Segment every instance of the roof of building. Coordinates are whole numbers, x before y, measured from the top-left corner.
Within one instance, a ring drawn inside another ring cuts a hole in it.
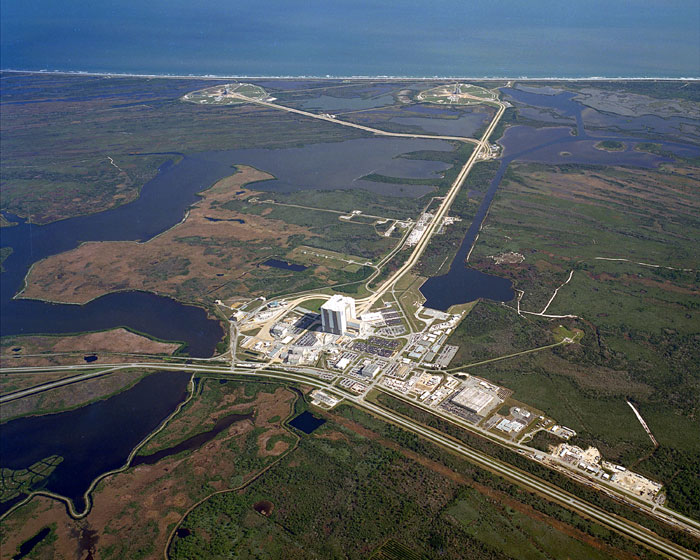
[[[330,311],[339,311],[344,312],[348,305],[354,305],[355,301],[353,298],[336,294],[321,306],[321,309],[326,309]]]
[[[452,398],[452,402],[473,411],[478,414],[490,405],[495,398],[494,396],[482,390],[475,387],[470,387],[463,390]]]

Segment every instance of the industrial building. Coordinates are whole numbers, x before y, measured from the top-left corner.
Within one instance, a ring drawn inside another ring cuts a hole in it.
[[[329,333],[340,335],[345,334],[348,326],[348,322],[356,319],[355,301],[353,298],[336,294],[321,306],[321,310],[322,330]]]
[[[474,414],[481,415],[493,402],[496,398],[495,396],[475,387],[470,387],[463,390],[451,399],[453,403],[466,409]]]

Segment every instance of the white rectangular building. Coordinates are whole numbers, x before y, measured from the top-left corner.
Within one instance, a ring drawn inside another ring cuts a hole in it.
[[[352,320],[356,319],[355,301],[353,298],[336,294],[321,306],[321,311],[322,327],[323,331],[334,334],[341,335],[346,332],[348,320]]]

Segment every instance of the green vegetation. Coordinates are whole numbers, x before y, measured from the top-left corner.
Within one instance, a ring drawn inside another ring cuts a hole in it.
[[[458,250],[479,206],[477,202],[469,197],[467,189],[462,188],[456,196],[448,215],[462,220],[449,225],[443,225],[431,239],[426,250],[413,270],[416,274],[427,277],[446,273],[450,266],[455,255]]]
[[[259,147],[272,148],[300,146],[312,142],[338,141],[365,136],[362,132],[251,105],[209,106],[179,102],[180,97],[194,88],[214,86],[223,82],[212,80],[71,76],[3,74],[3,106],[0,123],[3,133],[2,184],[3,194],[1,208],[22,216],[30,216],[35,224],[100,211],[134,200],[145,182],[155,175],[160,165],[177,156],[153,154],[182,153]]]
[[[393,177],[375,173],[371,173],[362,177],[360,179],[374,182],[392,184],[426,185],[431,186],[435,184],[435,179],[430,178],[426,179],[408,178]]]
[[[460,364],[468,364],[546,345],[554,342],[550,333],[539,319],[523,316],[519,316],[509,308],[491,302],[481,301],[475,305],[449,338],[448,343],[456,345],[460,347],[453,361],[453,366]]]
[[[309,300],[303,303],[302,305],[304,308],[317,313],[320,313],[320,307],[328,300],[322,299],[312,299],[314,300]]]
[[[264,215],[268,219],[274,219],[306,228],[310,231],[310,236],[302,239],[290,238],[290,245],[302,244],[316,248],[324,249],[340,253],[357,255],[361,258],[371,260],[379,257],[390,250],[396,244],[390,239],[378,236],[370,225],[339,220],[337,215],[308,209],[275,205],[257,204],[242,200],[232,200],[222,206],[227,209],[246,214]]]
[[[0,247],[0,272],[3,272],[4,270],[2,263],[12,254],[13,250],[11,247]]]
[[[496,544],[503,553],[516,558],[529,559],[543,558],[543,549],[554,551],[566,551],[567,558],[581,558],[592,559],[609,558],[608,554],[594,549],[567,536],[550,526],[546,526],[506,504],[495,504],[487,497],[470,488],[462,488],[446,511],[446,515],[465,528],[466,532],[480,540]]]
[[[356,256],[339,253],[332,251],[302,245],[296,247],[285,256],[285,259],[298,263],[309,266],[319,265],[330,268],[339,269],[350,273],[354,273],[358,271],[366,260]]]
[[[641,151],[651,153],[662,157],[666,157],[674,160],[679,158],[674,152],[664,149],[661,145],[657,143],[647,142],[636,144],[634,150]]]
[[[572,280],[561,288],[547,312],[557,315],[574,314],[581,320],[556,320],[555,325],[585,332],[579,343],[476,368],[471,371],[516,391],[519,399],[543,410],[580,433],[581,440],[597,446],[608,459],[620,461],[669,486],[669,505],[695,517],[700,514],[700,484],[689,466],[700,457],[697,427],[700,380],[697,375],[697,290],[699,261],[691,239],[700,237],[700,209],[691,194],[698,181],[692,168],[679,163],[671,169],[638,169],[520,164],[511,167],[499,190],[470,262],[482,270],[511,278],[524,293],[520,308],[538,312],[574,269]],[[633,399],[661,446],[653,455],[651,443],[624,400]],[[489,256],[513,250],[526,256],[523,263],[496,265]],[[679,465],[675,475],[662,466],[660,458],[677,452]],[[458,357],[453,365],[470,361]]]
[[[403,544],[393,539],[390,539],[385,543],[371,556],[370,560],[424,560],[428,557],[416,552]]]
[[[168,428],[158,433],[139,449],[138,455],[149,455],[161,450],[173,447],[185,440],[199,433],[205,432],[213,428],[217,420],[229,413],[232,406],[237,406],[236,414],[248,414],[253,412],[252,407],[247,407],[243,409],[236,405],[248,404],[255,400],[256,394],[249,396],[245,394],[245,388],[243,383],[230,381],[220,384],[218,380],[198,376],[195,380],[196,387],[194,396],[179,412],[170,422]],[[280,386],[275,384],[267,385],[262,384],[258,386],[259,391],[272,393]]]
[[[22,494],[28,494],[42,487],[43,483],[63,460],[63,457],[53,455],[37,462],[26,469],[16,470],[5,468],[0,468],[0,503],[11,500]]]
[[[608,82],[604,81],[595,81],[595,88],[601,90],[618,93],[622,92],[626,92],[649,96],[658,99],[681,99],[696,102],[700,102],[700,87],[696,81],[664,80],[656,80],[652,81],[612,81]],[[590,84],[585,83],[581,84],[567,82],[563,87],[567,89],[574,89],[589,88]],[[552,83],[546,84],[552,86]]]
[[[469,431],[402,400],[384,393],[379,393],[378,400],[383,406],[442,432],[479,450],[550,482],[571,493],[610,512],[623,516],[649,528],[659,534],[692,550],[700,550],[700,542],[662,523],[656,521],[592,489],[542,465],[534,462],[517,453],[481,436]],[[544,498],[535,497],[528,492],[506,482],[494,475],[478,469],[466,461],[456,457],[449,452],[393,425],[374,418],[355,408],[344,405],[339,411],[345,416],[359,422],[383,435],[420,454],[440,462],[461,473],[466,473],[477,481],[488,481],[489,486],[500,488],[510,488],[513,496],[537,509],[562,520],[569,522],[574,514],[547,502]],[[578,522],[577,526],[583,531],[595,534],[590,526]]]
[[[626,145],[622,142],[610,140],[605,140],[596,143],[595,146],[596,149],[607,151],[623,151],[626,149]]]
[[[456,474],[436,463],[417,461],[392,443],[381,445],[372,438],[360,435],[331,419],[309,437],[302,438],[298,448],[240,493],[228,493],[215,496],[193,510],[180,525],[188,533],[175,539],[169,552],[172,559],[214,557],[222,554],[250,557],[263,553],[268,557],[307,558],[314,555],[325,558],[472,558],[476,559],[521,558],[517,550],[524,542],[529,558],[553,558],[564,549],[571,558],[607,558],[611,555],[553,529],[545,517],[533,517],[533,510],[519,505],[521,514],[501,505],[495,507],[505,528],[497,534],[476,530],[465,518],[467,510],[485,512],[494,507],[493,500],[462,486],[473,476],[489,481],[496,480],[464,463],[459,463]],[[374,420],[355,409],[345,409],[343,413],[371,429],[391,433],[390,440],[403,440],[399,429]],[[571,514],[566,520],[588,527],[602,538],[647,557],[643,550],[623,541],[617,543],[614,536]],[[256,513],[254,505],[267,502],[273,505],[266,515]],[[431,448],[430,455],[443,454],[436,448]]]

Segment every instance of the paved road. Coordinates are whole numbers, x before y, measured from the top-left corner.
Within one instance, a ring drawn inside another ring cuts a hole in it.
[[[114,369],[128,366],[162,370],[180,370],[221,375],[232,374],[268,378],[303,384],[320,389],[338,398],[347,400],[381,418],[398,425],[462,456],[473,463],[497,473],[533,491],[543,494],[573,510],[621,533],[668,557],[681,560],[699,560],[700,556],[662,538],[647,529],[595,506],[553,485],[479,451],[472,449],[440,432],[422,425],[410,419],[399,416],[359,397],[353,397],[333,386],[333,380],[325,381],[313,375],[295,371],[285,371],[283,365],[275,365],[273,370],[268,364],[240,363],[233,368],[195,364],[134,363],[130,364],[115,364]],[[16,368],[2,369],[3,373],[53,371],[88,369],[88,365],[71,366]],[[655,508],[672,515],[676,525],[691,532],[700,527],[698,523],[664,508]],[[49,383],[45,386],[29,389],[28,393],[49,389]],[[106,373],[107,371],[87,373],[84,378]],[[72,377],[73,383],[78,377]]]
[[[505,110],[505,105],[501,104],[496,114],[467,161],[456,178],[435,215],[423,234],[406,263],[381,285],[373,295],[358,301],[360,305],[357,313],[363,313],[367,311],[406,273],[416,264],[428,245],[433,234],[440,226],[444,218],[447,214],[455,198],[465,181],[481,151],[487,147],[488,140]]]
[[[112,367],[98,371],[82,374],[61,379],[56,381],[43,384],[33,387],[6,394],[0,397],[0,404],[3,404],[38,393],[46,391],[63,386],[102,376],[130,366],[126,365]],[[8,373],[7,369],[3,368],[1,372]],[[75,369],[73,366],[68,366],[68,370]]]
[[[440,140],[446,140],[477,144],[478,140],[469,137],[420,134],[390,132],[342,120],[328,116],[324,114],[319,114],[306,111],[251,98],[238,94],[234,93],[233,96],[245,101],[261,105],[275,109],[298,114],[336,124],[362,130],[373,134],[394,137],[427,139]]]
[[[444,434],[357,397],[352,396],[333,386],[336,378],[326,381],[317,377],[318,373],[309,369],[309,373],[287,370],[283,365],[264,363],[236,362],[236,329],[232,328],[231,352],[233,361],[230,366],[207,365],[202,362],[195,364],[164,364],[160,362],[146,362],[126,364],[106,364],[104,369],[48,383],[0,397],[0,404],[33,394],[100,376],[128,367],[135,367],[162,370],[176,370],[222,375],[231,374],[278,379],[318,388],[338,398],[347,400],[377,416],[395,424],[454,452],[474,463],[499,474],[533,491],[543,494],[575,511],[623,534],[666,556],[682,560],[698,560],[700,557],[638,525],[590,504],[556,486],[454,440]],[[442,222],[482,150],[487,148],[488,140],[505,110],[505,105],[501,104],[494,118],[480,140],[461,137],[392,133],[292,108],[238,96],[250,102],[386,136],[453,140],[477,144],[475,149],[459,173],[430,223],[406,263],[381,285],[374,294],[358,301],[360,313],[370,309],[374,303],[396,284],[398,280],[414,266],[427,247],[432,236]],[[659,518],[665,513],[665,520],[690,532],[697,532],[700,524],[663,507],[638,507]],[[271,325],[289,311],[305,301],[320,298],[329,298],[327,294],[309,293],[295,299],[264,323],[260,334],[268,333]],[[82,364],[71,366],[4,368],[2,372],[8,374],[17,373],[69,371],[96,368]]]
[[[655,550],[671,557],[686,560],[698,560],[699,556],[675,544],[660,537],[654,533],[623,518],[609,513],[574,496],[549,483],[540,480],[535,477],[480,452],[471,449],[462,444],[457,443],[441,433],[406,419],[400,418],[377,406],[364,401],[358,405],[367,409],[377,416],[403,427],[435,443],[458,453],[477,465],[484,467],[516,482],[526,488],[545,495],[565,505],[571,509],[604,525],[610,527]]]

